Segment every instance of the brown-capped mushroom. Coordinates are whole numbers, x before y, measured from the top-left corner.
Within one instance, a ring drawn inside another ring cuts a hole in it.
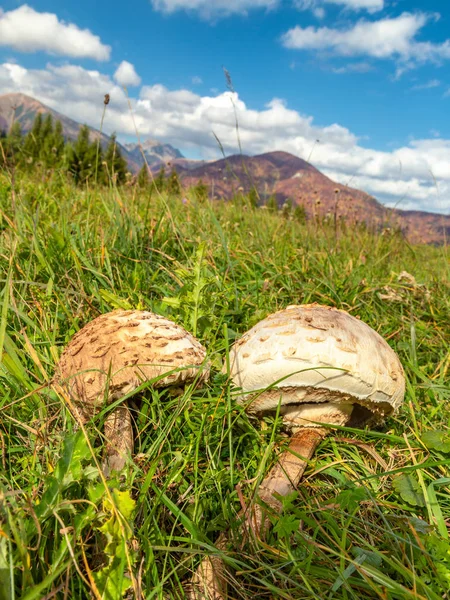
[[[285,496],[296,488],[315,449],[329,430],[321,425],[357,426],[393,413],[402,402],[405,390],[405,380],[402,366],[396,354],[382,337],[365,323],[342,310],[316,304],[290,306],[271,315],[257,324],[235,343],[230,352],[230,374],[233,381],[240,389],[236,400],[246,406],[246,411],[260,415],[279,412],[292,435],[287,449],[260,485],[258,495],[263,502],[277,511],[282,507],[277,495]],[[208,583],[211,598],[224,598],[223,564],[218,558],[204,558],[193,579],[194,591],[189,598],[209,598],[203,591]],[[257,504],[246,524],[259,535],[266,521],[262,507]],[[223,546],[223,538],[218,545]]]
[[[194,381],[201,383],[209,377],[209,369],[205,364],[206,350],[196,339],[181,326],[164,317],[148,311],[132,310],[116,310],[98,317],[83,327],[67,345],[57,365],[55,379],[68,393],[77,418],[82,422],[88,421],[106,405],[110,404],[136,389],[146,381],[152,380],[155,388],[184,385]],[[133,435],[131,415],[127,405],[123,402],[109,412],[105,420],[106,458],[105,472],[123,469],[127,455],[133,449]]]

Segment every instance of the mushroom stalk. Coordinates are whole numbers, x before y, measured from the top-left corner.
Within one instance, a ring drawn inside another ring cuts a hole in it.
[[[133,446],[133,433],[131,415],[129,408],[125,405],[121,405],[107,415],[104,425],[105,441],[105,458],[103,462],[103,471],[106,477],[114,470],[119,471],[123,468]]]
[[[303,475],[309,461],[312,457],[317,447],[327,433],[327,429],[311,427],[301,429],[292,436],[287,450],[283,452],[277,462],[262,482],[258,490],[258,496],[263,502],[272,508],[280,510],[282,506],[281,501],[276,498],[275,494],[284,497],[296,489]],[[264,510],[261,506],[257,505],[250,516],[250,526],[257,535],[261,534],[265,524]]]
[[[306,427],[299,430],[292,436],[287,450],[282,453],[279,459],[260,485],[258,495],[263,502],[272,508],[279,510],[282,504],[274,495],[285,496],[295,490],[301,479],[309,461],[312,457],[318,445],[328,432],[325,428]],[[208,556],[201,561],[186,591],[186,599],[191,600],[224,600],[227,596],[225,565],[219,556]],[[266,528],[267,522],[263,506],[256,505],[245,519],[243,525],[247,529],[252,530],[257,536],[261,535]],[[227,536],[224,531],[219,537],[215,545],[218,549],[225,550],[227,542]],[[243,510],[240,515],[245,515]]]

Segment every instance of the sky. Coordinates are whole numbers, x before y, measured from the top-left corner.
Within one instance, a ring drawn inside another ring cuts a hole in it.
[[[388,206],[450,214],[450,0],[136,0],[127,3],[117,0],[57,0],[35,0],[28,5],[16,0],[0,0],[0,94],[22,91],[75,120],[100,129],[105,92],[111,95],[103,126],[105,133],[116,132],[120,141],[128,142],[150,138],[172,144],[190,158],[214,159],[237,152],[252,155],[281,149],[307,160],[335,181],[366,191]]]

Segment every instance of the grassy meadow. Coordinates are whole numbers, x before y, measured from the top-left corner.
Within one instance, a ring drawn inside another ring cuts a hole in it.
[[[436,600],[450,597],[450,405],[450,270],[448,248],[412,247],[395,231],[376,236],[363,228],[346,228],[344,224],[301,222],[289,215],[252,208],[245,198],[229,203],[212,203],[187,195],[188,203],[179,197],[139,192],[135,187],[79,189],[54,175],[48,180],[18,179],[0,173],[0,259],[2,299],[0,329],[0,600],[184,598],[183,588],[203,555],[219,552],[227,563],[231,599]],[[216,551],[213,544],[222,530],[237,531],[239,510],[254,501],[254,492],[286,438],[279,419],[255,420],[233,401],[233,389],[220,369],[232,341],[269,313],[292,304],[313,302],[336,306],[357,315],[380,333],[399,354],[407,376],[407,394],[401,412],[373,430],[337,429],[323,441],[309,465],[299,491],[285,500],[283,514],[270,516],[274,527],[266,540],[236,538],[226,551]],[[79,430],[61,391],[52,385],[54,367],[63,348],[77,330],[94,317],[119,307],[153,310],[183,325],[207,347],[213,373],[209,385],[175,396],[146,386],[131,399],[136,430],[135,455],[121,476],[107,481],[99,474],[102,451],[102,425],[107,409]]]

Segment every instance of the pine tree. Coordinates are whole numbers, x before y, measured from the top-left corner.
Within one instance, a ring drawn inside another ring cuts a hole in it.
[[[20,163],[23,140],[20,123],[15,120],[8,134],[4,131],[0,131],[0,165],[5,166],[12,166]]]
[[[83,125],[80,129],[75,143],[73,147],[73,154],[71,158],[69,169],[73,175],[76,183],[80,183],[84,184],[87,180],[91,178],[93,174],[93,170],[91,162],[89,134],[90,133],[88,125]]]
[[[272,194],[267,201],[267,209],[271,212],[277,212],[278,210],[278,203],[276,197]]]
[[[144,164],[140,170],[137,179],[137,184],[140,189],[145,189],[149,188],[150,183],[149,172],[147,165],[148,164]]]
[[[199,202],[204,202],[208,200],[208,186],[204,183],[202,179],[200,179],[197,184],[193,187],[193,191],[196,197]]]
[[[75,184],[77,181],[77,159],[73,142],[67,142],[64,147],[62,157],[62,167],[67,173],[69,175],[73,177]]]
[[[42,114],[38,113],[35,118],[31,129],[25,138],[23,148],[24,158],[27,164],[31,166],[35,164],[39,158],[42,138],[41,137],[43,124],[42,119]]]
[[[164,165],[162,165],[156,177],[154,178],[153,183],[153,187],[157,192],[162,193],[166,188],[166,184],[165,169]]]
[[[170,195],[179,196],[181,193],[181,186],[176,169],[172,169],[167,184],[167,190],[169,194]]]
[[[106,150],[104,161],[106,164],[108,175],[117,185],[123,184],[126,180],[128,170],[126,161],[122,156],[116,140],[116,135],[114,132]]]
[[[305,223],[307,219],[307,214],[304,206],[302,205],[297,204],[294,209],[293,213],[293,217],[296,221],[301,223]]]
[[[255,208],[258,206],[259,200],[259,195],[257,189],[253,186],[252,186],[248,193],[248,199],[251,207]]]
[[[41,129],[40,136],[41,142],[40,140],[39,156],[40,162],[46,167],[50,167],[54,166],[54,158],[52,150],[53,142],[53,120],[51,114],[48,114],[44,120]]]
[[[61,121],[56,121],[52,138],[52,151],[54,159],[54,163],[56,167],[60,166],[62,162],[63,158],[64,149],[65,143],[63,132],[63,127]]]
[[[9,143],[9,147],[12,154],[19,158],[17,155],[21,152],[23,141],[22,130],[21,125],[18,121],[14,121],[14,122],[7,137]]]

